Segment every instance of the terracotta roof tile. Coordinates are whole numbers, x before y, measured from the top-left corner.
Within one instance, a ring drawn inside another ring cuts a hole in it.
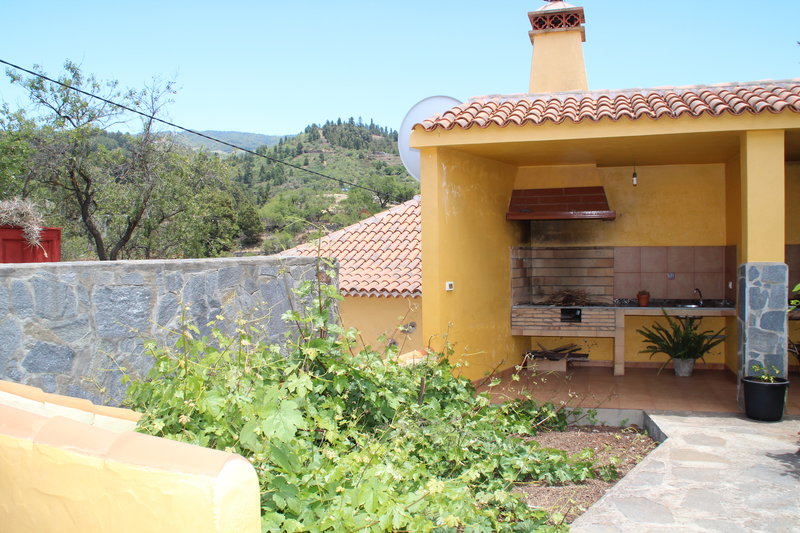
[[[339,264],[339,286],[341,294],[355,296],[402,296],[415,297],[421,295],[421,219],[420,198],[418,197],[345,228],[322,237],[320,244],[321,255],[336,258]],[[317,256],[317,243],[309,243],[281,252],[285,256]]]
[[[732,84],[609,91],[580,91],[550,94],[500,95],[477,97],[414,126],[427,130],[479,127],[533,124],[591,121],[610,119],[616,121],[624,117],[635,120],[646,117],[657,119],[664,117],[676,118],[682,116],[698,117],[703,115],[718,116],[725,114],[739,115],[745,113],[757,114],[767,112],[777,113],[787,109],[800,113],[800,79],[754,82]]]

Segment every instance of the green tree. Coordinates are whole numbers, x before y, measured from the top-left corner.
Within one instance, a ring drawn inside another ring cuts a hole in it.
[[[26,118],[23,112],[11,113],[5,105],[0,110],[0,199],[6,199],[16,196],[29,196],[28,183],[25,172],[33,150],[31,143],[32,134],[34,130],[34,124]]]
[[[191,239],[187,244],[187,255],[194,257],[215,257],[231,249],[238,234],[237,216],[232,195],[224,191],[216,189],[208,189],[195,196],[190,214],[193,225]]]
[[[171,84],[154,84],[139,91],[121,91],[116,81],[101,82],[93,76],[86,76],[76,64],[67,61],[59,81],[64,85],[56,85],[35,76],[24,77],[9,71],[11,81],[24,87],[34,105],[38,126],[32,138],[33,150],[27,164],[25,180],[32,180],[48,188],[53,200],[79,219],[100,260],[115,260],[121,256],[148,216],[152,205],[159,193],[160,178],[172,146],[159,140],[154,127],[156,122],[151,118],[142,118],[141,133],[129,138],[129,143],[123,148],[110,149],[94,141],[102,129],[125,120],[123,109],[103,101],[92,99],[70,89],[75,87],[144,111],[152,117],[160,112],[173,91]],[[11,115],[4,109],[4,119],[8,123]]]
[[[237,215],[237,224],[242,237],[243,244],[248,245],[257,244],[261,238],[261,234],[263,230],[263,224],[254,205],[249,201],[244,201]]]

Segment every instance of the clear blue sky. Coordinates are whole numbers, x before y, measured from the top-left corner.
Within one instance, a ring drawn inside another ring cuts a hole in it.
[[[140,87],[153,77],[176,80],[179,89],[167,118],[192,129],[233,130],[272,134],[297,133],[310,123],[353,116],[398,129],[406,111],[420,99],[438,93],[464,100],[474,95],[527,92],[531,54],[526,13],[545,4],[540,0],[471,1],[437,0],[384,2],[350,1],[153,1],[125,2],[101,1],[3,0],[0,58],[28,68],[38,63],[50,74],[58,74],[65,59],[71,59],[102,79],[116,78],[126,87]],[[798,0],[747,1],[635,0],[575,0],[587,13],[587,41],[584,48],[590,88],[599,89],[688,85],[800,77],[800,27],[797,23]],[[14,108],[27,102],[22,92],[0,79],[0,99]]]

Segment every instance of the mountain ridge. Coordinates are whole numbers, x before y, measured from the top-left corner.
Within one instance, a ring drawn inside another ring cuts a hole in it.
[[[198,131],[203,134],[253,151],[262,146],[273,146],[279,143],[281,139],[293,137],[296,135],[274,135],[235,131],[209,130]],[[181,145],[194,150],[204,150],[224,154],[230,154],[234,152],[234,148],[188,132],[182,131],[168,133]]]

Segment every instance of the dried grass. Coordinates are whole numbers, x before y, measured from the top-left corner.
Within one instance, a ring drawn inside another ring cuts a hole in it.
[[[41,246],[41,236],[43,223],[43,219],[39,214],[36,205],[28,199],[13,198],[12,199],[0,201],[0,226],[13,226],[22,228],[25,239],[32,246]]]

